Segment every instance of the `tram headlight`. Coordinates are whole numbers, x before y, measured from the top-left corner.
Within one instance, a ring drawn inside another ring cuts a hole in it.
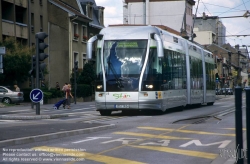
[[[97,89],[99,90],[102,89],[102,85],[97,85]]]
[[[146,88],[151,89],[153,88],[153,85],[146,85]]]

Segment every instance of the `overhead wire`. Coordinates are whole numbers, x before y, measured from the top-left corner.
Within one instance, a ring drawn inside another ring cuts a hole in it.
[[[238,10],[236,8],[242,5],[242,4],[239,5],[233,8],[229,8],[231,9],[227,11],[222,13],[222,14],[219,14],[221,15],[225,13],[227,12],[227,13],[233,9]],[[209,13],[209,11],[204,2],[202,2],[204,6],[208,11]],[[244,1],[242,0],[244,5],[245,5],[246,10],[247,9]],[[209,23],[211,26],[215,28],[211,23]],[[230,32],[226,30],[227,33],[232,34]],[[242,30],[244,31],[248,30],[246,29],[244,30]],[[216,6],[220,6],[218,5],[213,5]],[[232,39],[230,38],[229,38],[230,40]],[[249,2],[250,2],[250,1],[246,1]],[[241,35],[244,36],[246,35]],[[222,7],[221,5],[220,7]],[[207,3],[206,2],[206,4],[207,4]],[[227,8],[227,7],[226,6],[226,8]],[[212,15],[212,14],[211,13],[211,15]],[[219,16],[220,15],[218,15],[218,16]],[[240,33],[240,32],[239,31],[239,33]],[[235,42],[235,39],[234,40]],[[242,31],[241,31],[241,32],[242,32]]]

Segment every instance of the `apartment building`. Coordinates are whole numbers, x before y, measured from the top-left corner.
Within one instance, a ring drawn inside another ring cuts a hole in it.
[[[215,16],[205,16],[205,18],[203,17],[198,17],[195,19],[194,26],[194,32],[196,35],[195,39],[193,40],[203,45],[208,44],[216,44],[220,46],[221,46],[226,43],[226,40],[224,36],[226,35],[226,28],[222,22],[220,21],[219,17]]]
[[[46,50],[49,56],[45,61],[47,65],[47,70],[48,74],[45,75],[45,82],[48,87],[55,87],[55,83],[58,81],[62,84],[69,81],[75,61],[78,61],[78,66],[81,70],[87,61],[86,58],[86,45],[89,38],[99,33],[99,32],[104,26],[104,21],[103,17],[104,13],[104,7],[98,6],[96,5],[95,0],[2,0],[0,3],[1,12],[0,13],[0,41],[10,36],[14,36],[19,41],[26,45],[33,46],[35,45],[35,34],[38,32],[45,32],[49,35],[46,39],[46,43],[50,45]],[[95,52],[93,52],[93,56],[95,56]]]
[[[181,33],[182,32],[188,37],[190,37],[192,32],[193,24],[193,20],[192,9],[195,4],[195,1],[191,0],[126,0],[124,1],[123,10],[123,24],[132,24],[155,25],[161,25],[169,27]]]

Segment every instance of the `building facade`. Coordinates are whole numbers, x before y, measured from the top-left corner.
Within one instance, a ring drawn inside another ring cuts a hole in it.
[[[204,45],[205,44],[212,44],[212,43],[216,44],[220,46],[224,45],[226,42],[225,35],[226,37],[226,28],[217,16],[206,16],[205,18],[203,17],[196,17],[194,24],[194,33],[196,34],[196,38],[195,36],[194,41]]]
[[[196,3],[192,0],[126,0],[124,1],[123,10],[123,24],[131,24],[154,25],[161,25],[169,27],[177,31],[182,32],[182,31],[186,32],[189,37],[191,36],[193,24],[193,20],[192,9],[195,4]]]
[[[46,74],[44,80],[48,87],[51,88],[55,87],[57,81],[62,85],[70,80],[75,61],[78,61],[78,68],[82,69],[87,60],[86,59],[86,45],[89,38],[99,33],[99,32],[104,26],[104,21],[103,17],[104,13],[104,7],[98,6],[96,5],[95,0],[17,0],[2,0],[0,3],[1,10],[0,25],[0,41],[3,41],[6,37],[13,36],[25,45],[31,46],[30,47],[35,45],[35,34],[38,32],[44,32],[48,34],[48,36],[45,41],[49,46],[45,51],[49,56],[45,61],[48,74]]]

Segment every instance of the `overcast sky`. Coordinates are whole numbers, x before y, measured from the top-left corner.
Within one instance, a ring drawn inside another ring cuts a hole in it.
[[[197,13],[197,16],[201,16],[204,11],[206,15],[213,16],[225,17],[232,16],[242,16],[247,10],[250,11],[250,0],[200,0]],[[101,6],[105,7],[104,16],[105,26],[112,24],[123,24],[123,5],[122,0],[95,0],[97,5],[97,6]],[[226,27],[226,35],[250,35],[250,18],[239,17],[237,18],[221,18],[221,20]],[[226,37],[226,42],[231,44],[233,46],[237,44],[242,45],[250,45],[250,36],[244,37]],[[195,0],[196,4],[193,8],[193,13],[194,15],[197,7],[198,1],[199,0]],[[249,52],[250,51],[250,47],[248,47]]]

